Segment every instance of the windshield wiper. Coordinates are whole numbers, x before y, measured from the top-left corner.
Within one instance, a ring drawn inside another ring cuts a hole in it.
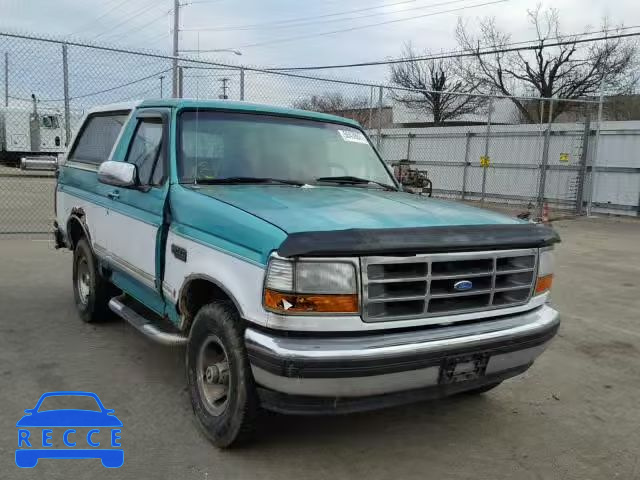
[[[315,179],[316,182],[328,182],[347,185],[353,185],[374,184],[379,186],[387,190],[398,191],[397,187],[373,180],[352,176],[334,176],[330,177],[320,177]]]
[[[292,180],[263,177],[250,177],[234,176],[236,177],[216,178],[205,178],[197,179],[194,183],[206,185],[227,184],[281,184],[297,186],[302,186],[306,183],[303,182]]]

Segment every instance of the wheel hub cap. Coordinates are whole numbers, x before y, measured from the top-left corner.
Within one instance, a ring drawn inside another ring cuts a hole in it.
[[[77,289],[80,300],[85,306],[88,302],[91,293],[91,289],[90,276],[86,259],[82,258],[80,261],[77,268]]]
[[[204,341],[199,351],[197,361],[197,369],[196,373],[198,382],[198,387],[204,406],[209,413],[215,416],[221,415],[226,409],[231,390],[230,373],[228,357],[225,349],[221,342],[217,336],[212,335]]]

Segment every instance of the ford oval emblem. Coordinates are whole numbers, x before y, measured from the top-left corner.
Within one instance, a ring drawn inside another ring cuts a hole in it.
[[[471,281],[467,280],[463,280],[456,282],[453,287],[455,291],[465,291],[469,290],[473,288],[473,284]]]

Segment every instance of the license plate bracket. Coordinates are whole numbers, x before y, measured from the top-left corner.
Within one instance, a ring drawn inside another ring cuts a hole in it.
[[[440,384],[449,384],[473,380],[477,379],[485,375],[486,369],[489,359],[489,354],[473,354],[446,358],[441,367],[439,380]]]

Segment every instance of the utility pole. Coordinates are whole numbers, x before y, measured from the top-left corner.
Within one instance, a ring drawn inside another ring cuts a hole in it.
[[[4,59],[4,93],[5,99],[4,97],[5,106],[8,107],[9,105],[9,56],[8,52],[5,52]]]
[[[489,101],[486,134],[485,140],[484,157],[484,162],[482,173],[481,196],[480,205],[484,206],[486,191],[487,170],[490,164],[490,158],[489,154],[491,133],[492,122],[493,104],[493,97],[490,97]]]
[[[378,151],[381,149],[382,141],[382,120],[383,106],[384,88],[381,84],[378,88],[379,89],[379,93],[377,111],[377,129],[376,144],[376,148]]]
[[[68,58],[68,46],[65,42],[62,46],[63,75],[64,110],[65,128],[65,146],[69,146],[71,138],[70,100],[69,87]]]
[[[160,83],[160,98],[163,98],[163,83],[165,76],[163,75],[159,77]]]
[[[542,218],[544,209],[546,181],[548,166],[552,124],[553,123],[554,97],[549,97],[548,122],[545,132],[540,173],[540,179],[538,189],[537,210],[538,208],[538,218]]]
[[[221,80],[222,84],[221,89],[222,87],[222,95],[219,96],[220,99],[228,99],[227,91],[228,89],[228,85],[229,78],[222,78]]]
[[[184,69],[187,67],[179,66],[178,69],[178,85],[177,98],[183,98],[184,78]]]
[[[178,65],[179,45],[179,14],[180,4],[179,0],[174,0],[174,9],[173,42],[173,49],[172,56],[173,54],[172,67],[172,95],[174,98],[178,97],[179,90],[178,87]]]
[[[593,204],[596,192],[596,167],[598,160],[598,155],[601,131],[603,119],[604,91],[604,84],[605,78],[602,78],[600,85],[600,89],[598,111],[597,123],[594,146],[591,158],[591,170],[588,201],[587,206],[587,216],[591,216]]]

